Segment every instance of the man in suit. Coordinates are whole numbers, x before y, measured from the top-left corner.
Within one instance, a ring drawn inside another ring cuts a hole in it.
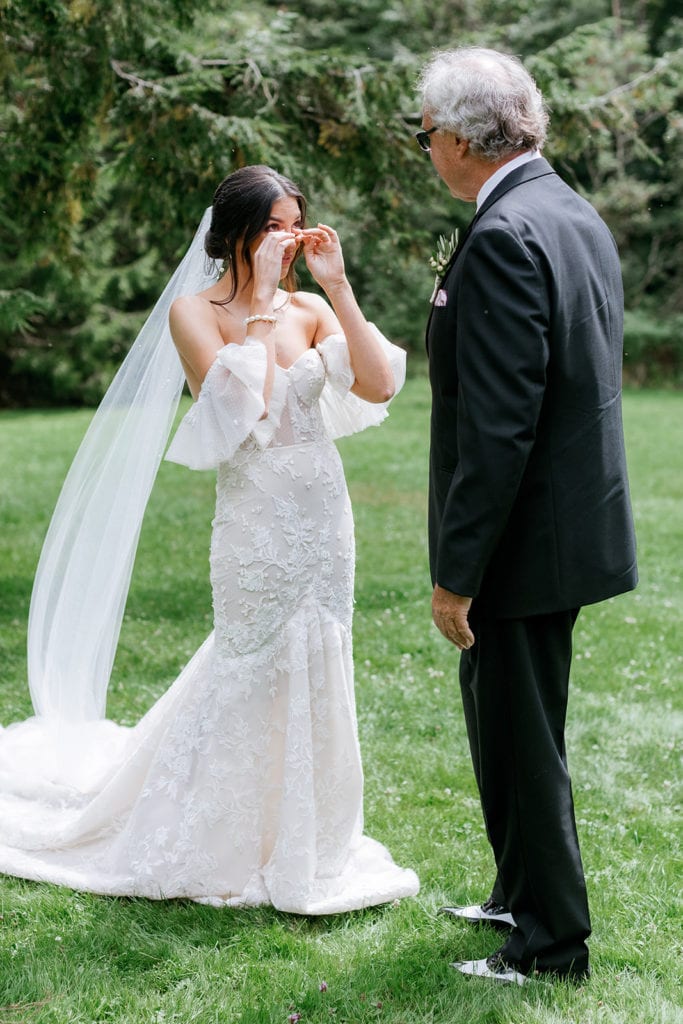
[[[573,626],[581,607],[632,589],[637,581],[634,535],[625,460],[621,411],[623,293],[618,256],[612,236],[594,209],[556,175],[541,154],[548,119],[536,84],[516,58],[478,47],[436,53],[420,76],[424,129],[416,137],[454,198],[477,203],[476,213],[437,287],[427,331],[432,396],[429,521],[434,622],[461,653],[460,678],[469,743],[486,825],[498,872],[491,898],[478,907],[443,908],[456,916],[511,928],[502,947],[486,959],[454,963],[461,973],[521,984],[534,971],[580,980],[588,975],[589,914],[564,743]]]

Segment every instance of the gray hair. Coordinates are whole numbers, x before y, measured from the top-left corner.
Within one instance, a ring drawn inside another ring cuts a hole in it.
[[[435,125],[469,141],[472,153],[484,160],[491,161],[543,146],[549,119],[540,91],[532,77],[516,57],[481,47],[465,47],[435,53],[419,75],[418,88],[422,95],[423,109]]]

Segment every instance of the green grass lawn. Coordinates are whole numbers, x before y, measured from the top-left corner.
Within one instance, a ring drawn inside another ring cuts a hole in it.
[[[430,624],[425,526],[428,401],[426,381],[415,378],[398,398],[386,424],[340,443],[354,505],[358,538],[355,637],[358,714],[366,777],[366,827],[402,864],[416,868],[423,886],[418,898],[345,916],[307,919],[265,910],[219,911],[182,901],[162,903],[92,896],[9,878],[0,879],[0,1024],[284,1023],[297,1011],[303,1024],[335,1021],[398,1024],[672,1024],[683,1021],[681,821],[683,474],[680,452],[683,395],[669,392],[628,393],[624,402],[638,538],[642,581],[637,592],[584,610],[577,623],[569,732],[569,756],[593,917],[592,979],[582,987],[538,981],[514,990],[463,978],[447,966],[452,959],[485,956],[498,945],[496,934],[435,916],[438,905],[486,897],[493,872],[470,768],[457,684],[457,655]],[[211,628],[208,552],[214,476],[164,463],[148,511],[110,692],[109,716],[133,724],[161,693]],[[31,713],[26,683],[25,633],[32,578],[42,539],[63,477],[90,415],[80,411],[0,414],[0,721],[6,723]]]

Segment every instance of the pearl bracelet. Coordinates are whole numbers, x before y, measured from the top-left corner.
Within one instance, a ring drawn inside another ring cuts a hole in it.
[[[248,316],[243,321],[243,325],[248,327],[250,324],[261,321],[274,325],[277,323],[277,319],[274,315],[258,314],[256,315]]]

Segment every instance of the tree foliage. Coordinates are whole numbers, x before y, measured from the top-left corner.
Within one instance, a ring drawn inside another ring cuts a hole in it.
[[[561,10],[549,0],[460,0],[448,5],[432,0],[359,0],[341,6],[332,0],[236,0],[210,5],[180,0],[0,0],[3,46],[0,56],[0,172],[7,199],[0,214],[0,403],[97,402],[223,176],[239,165],[268,162],[299,182],[311,199],[312,218],[334,222],[342,234],[349,271],[366,311],[396,340],[419,351],[432,280],[427,259],[439,235],[467,222],[471,211],[451,199],[410,137],[420,116],[413,84],[419,67],[433,47],[472,41],[523,54],[551,106],[552,132],[546,154],[564,176],[598,207],[620,242],[629,312],[627,340],[632,372],[642,378],[683,373],[681,340],[683,220],[681,197],[683,28],[674,0],[574,0]]]

